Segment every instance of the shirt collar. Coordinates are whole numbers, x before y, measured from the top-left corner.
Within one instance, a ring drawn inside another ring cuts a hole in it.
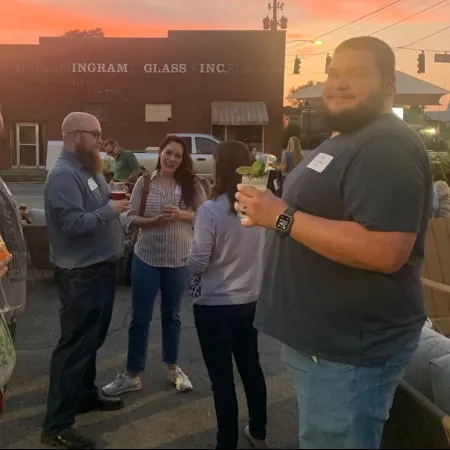
[[[76,167],[80,169],[84,167],[84,166],[77,154],[73,151],[63,148],[63,150],[61,154],[61,157],[65,159],[71,163]]]

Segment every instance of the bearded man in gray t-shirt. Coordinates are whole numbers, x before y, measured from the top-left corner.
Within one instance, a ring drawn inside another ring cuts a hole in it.
[[[245,226],[259,225],[268,228],[265,249],[265,265],[256,318],[256,328],[282,342],[282,356],[292,378],[299,401],[299,424],[300,448],[380,448],[384,423],[388,418],[395,391],[418,344],[425,317],[421,271],[424,256],[425,236],[432,205],[432,181],[430,163],[424,143],[415,131],[392,113],[395,91],[395,57],[391,48],[378,38],[362,37],[348,40],[338,47],[328,68],[328,79],[323,85],[325,112],[334,136],[324,142],[290,173],[286,180],[282,200],[240,184],[237,197],[248,217],[243,220]]]

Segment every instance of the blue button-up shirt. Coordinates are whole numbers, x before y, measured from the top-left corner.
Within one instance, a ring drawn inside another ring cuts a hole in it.
[[[47,177],[44,190],[44,195],[46,218],[52,261],[57,267],[68,269],[82,268],[104,262],[114,261],[123,256],[124,240],[122,227],[118,216],[109,205],[109,188],[103,176],[99,174],[93,175],[83,166],[76,153],[69,150],[64,150]]]

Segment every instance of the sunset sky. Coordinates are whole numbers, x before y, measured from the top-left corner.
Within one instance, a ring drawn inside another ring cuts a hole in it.
[[[57,36],[73,28],[85,29],[102,27],[106,36],[165,36],[168,29],[262,29],[262,19],[268,12],[266,0],[0,0],[0,15],[3,23],[0,32],[0,43],[37,43],[39,36]],[[283,12],[289,20],[288,39],[286,55],[286,94],[290,87],[300,85],[310,80],[322,81],[325,77],[324,71],[326,54],[311,56],[316,53],[332,50],[339,42],[350,37],[370,34],[415,14],[412,18],[375,34],[394,47],[401,47],[437,31],[449,25],[450,9],[450,0],[401,0],[395,5],[341,30],[323,36],[323,47],[316,47],[312,44],[288,43],[294,39],[313,39],[388,4],[394,0],[285,0],[285,8]],[[430,51],[427,55],[427,73],[419,77],[450,90],[450,64],[438,64],[433,62],[434,54]],[[441,52],[450,51],[450,29],[411,46],[415,49],[431,50]],[[397,50],[398,69],[417,76],[417,50]],[[302,76],[292,76],[293,62],[296,54],[304,58],[301,66]]]

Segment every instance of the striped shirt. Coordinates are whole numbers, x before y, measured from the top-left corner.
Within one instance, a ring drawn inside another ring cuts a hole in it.
[[[138,236],[134,251],[137,257],[147,264],[154,267],[164,267],[177,268],[185,265],[193,237],[193,225],[184,221],[178,220],[157,227],[140,230]],[[144,216],[150,218],[155,218],[162,214],[164,207],[170,205],[177,206],[184,210],[195,212],[206,200],[206,194],[200,182],[196,182],[196,195],[194,211],[188,209],[181,199],[181,187],[174,182],[170,190],[166,193],[161,185],[157,171],[152,172]],[[127,216],[127,228],[139,215],[140,202],[143,185],[143,176],[135,184],[131,198],[131,206]]]

